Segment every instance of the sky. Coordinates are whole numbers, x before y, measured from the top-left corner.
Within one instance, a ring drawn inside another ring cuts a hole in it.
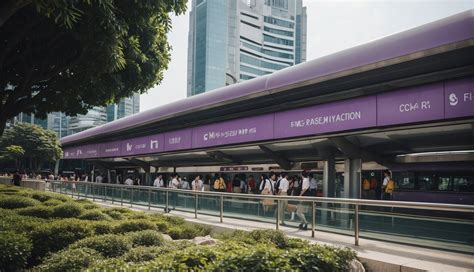
[[[470,9],[474,9],[474,0],[409,0],[387,1],[381,0],[363,1],[315,0],[303,0],[303,5],[307,7],[307,15],[308,19],[307,28],[307,60],[311,60],[383,37],[446,17]],[[140,112],[178,100],[186,97],[187,61],[187,41],[189,25],[189,12],[190,6],[188,2],[188,12],[183,15],[172,17],[172,24],[173,28],[168,37],[169,41],[172,46],[171,61],[162,82],[149,90],[146,94],[141,95],[140,106]]]

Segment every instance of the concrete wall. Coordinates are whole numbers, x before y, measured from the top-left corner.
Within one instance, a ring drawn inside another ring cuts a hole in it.
[[[31,188],[36,190],[45,191],[45,188],[46,182],[42,180],[28,179],[26,179],[21,181],[20,186],[23,187]],[[12,177],[0,177],[0,184],[4,184],[11,185],[11,183]]]

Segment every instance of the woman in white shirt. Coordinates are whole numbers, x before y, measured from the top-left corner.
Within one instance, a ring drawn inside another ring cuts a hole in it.
[[[193,181],[192,182],[192,190],[195,191],[203,191],[203,181],[201,179],[201,175],[197,175]]]
[[[164,187],[163,179],[161,174],[159,175],[158,175],[154,181],[154,182],[153,186],[156,187]]]

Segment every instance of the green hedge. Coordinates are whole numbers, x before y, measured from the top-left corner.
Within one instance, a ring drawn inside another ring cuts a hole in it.
[[[53,213],[53,209],[51,207],[43,206],[32,206],[34,207],[29,207],[18,209],[17,212],[20,215],[37,217],[42,218],[49,218],[51,217]]]
[[[75,248],[63,250],[52,255],[44,260],[43,264],[36,268],[40,271],[57,272],[72,271],[76,271],[83,270],[89,267],[94,267],[94,264],[103,259],[102,255],[93,249],[89,248]]]
[[[70,248],[90,248],[95,250],[100,253],[105,257],[113,257],[120,256],[127,252],[131,249],[132,245],[131,241],[128,236],[117,234],[108,234],[104,235],[100,235],[86,238],[79,241],[71,245]]]
[[[151,222],[147,220],[142,219],[138,220],[130,220],[124,221],[118,224],[114,229],[115,233],[122,233],[138,231],[150,229],[151,230],[157,230],[157,229],[156,225],[152,222]]]
[[[2,196],[0,199],[0,208],[11,209],[23,208],[38,205],[42,202],[40,202],[34,199],[22,196]]]
[[[25,267],[30,256],[32,247],[32,243],[26,236],[9,231],[0,231],[0,271],[14,271],[19,270]]]
[[[85,212],[78,217],[79,219],[88,220],[102,221],[106,221],[111,219],[110,216],[107,215],[103,213],[99,210],[91,210]]]
[[[48,223],[44,223],[42,226],[35,229],[31,232],[30,236],[33,242],[33,257],[32,264],[37,264],[40,258],[51,252],[55,252],[60,250],[79,240],[93,235],[94,233],[93,225],[87,223],[81,220],[75,219],[63,219],[61,220],[55,220]]]
[[[128,235],[131,239],[132,242],[134,246],[162,246],[165,242],[165,241],[161,233],[158,232],[153,230],[144,230],[142,231],[129,233]]]
[[[81,206],[77,204],[71,203],[64,203],[66,204],[59,205],[54,207],[52,215],[53,217],[62,218],[71,218],[78,217],[81,213],[83,210]]]

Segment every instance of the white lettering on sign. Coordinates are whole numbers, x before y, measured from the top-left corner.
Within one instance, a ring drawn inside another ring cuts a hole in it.
[[[474,97],[472,92],[466,92],[466,94],[465,92],[463,96],[464,98],[464,102],[469,102],[473,101]]]
[[[150,140],[150,149],[158,149],[159,145],[159,141],[157,140]],[[146,146],[142,147],[145,148],[145,147]]]
[[[290,128],[298,128],[314,126],[336,123],[350,121],[354,120],[361,119],[361,112],[359,111],[355,111],[353,112],[347,112],[338,114],[323,116],[319,116],[317,117],[298,120],[290,121]]]
[[[119,150],[119,148],[117,147],[113,147],[115,148],[111,148],[105,149],[106,154],[107,153],[114,152],[118,152]]]
[[[213,140],[224,138],[229,138],[239,136],[243,136],[257,133],[257,128],[255,127],[251,127],[249,128],[243,128],[231,130],[223,131],[210,131],[204,134],[203,135],[203,139],[204,141]]]
[[[168,143],[172,145],[175,144],[180,144],[181,142],[181,137],[179,136],[175,137],[173,137],[168,140]]]
[[[131,151],[133,146],[131,145],[133,144],[127,143],[126,147],[127,151]]]
[[[430,101],[428,100],[426,101],[416,102],[412,103],[408,103],[400,104],[399,107],[399,111],[403,113],[404,112],[411,112],[421,110],[428,110],[431,108]]]

